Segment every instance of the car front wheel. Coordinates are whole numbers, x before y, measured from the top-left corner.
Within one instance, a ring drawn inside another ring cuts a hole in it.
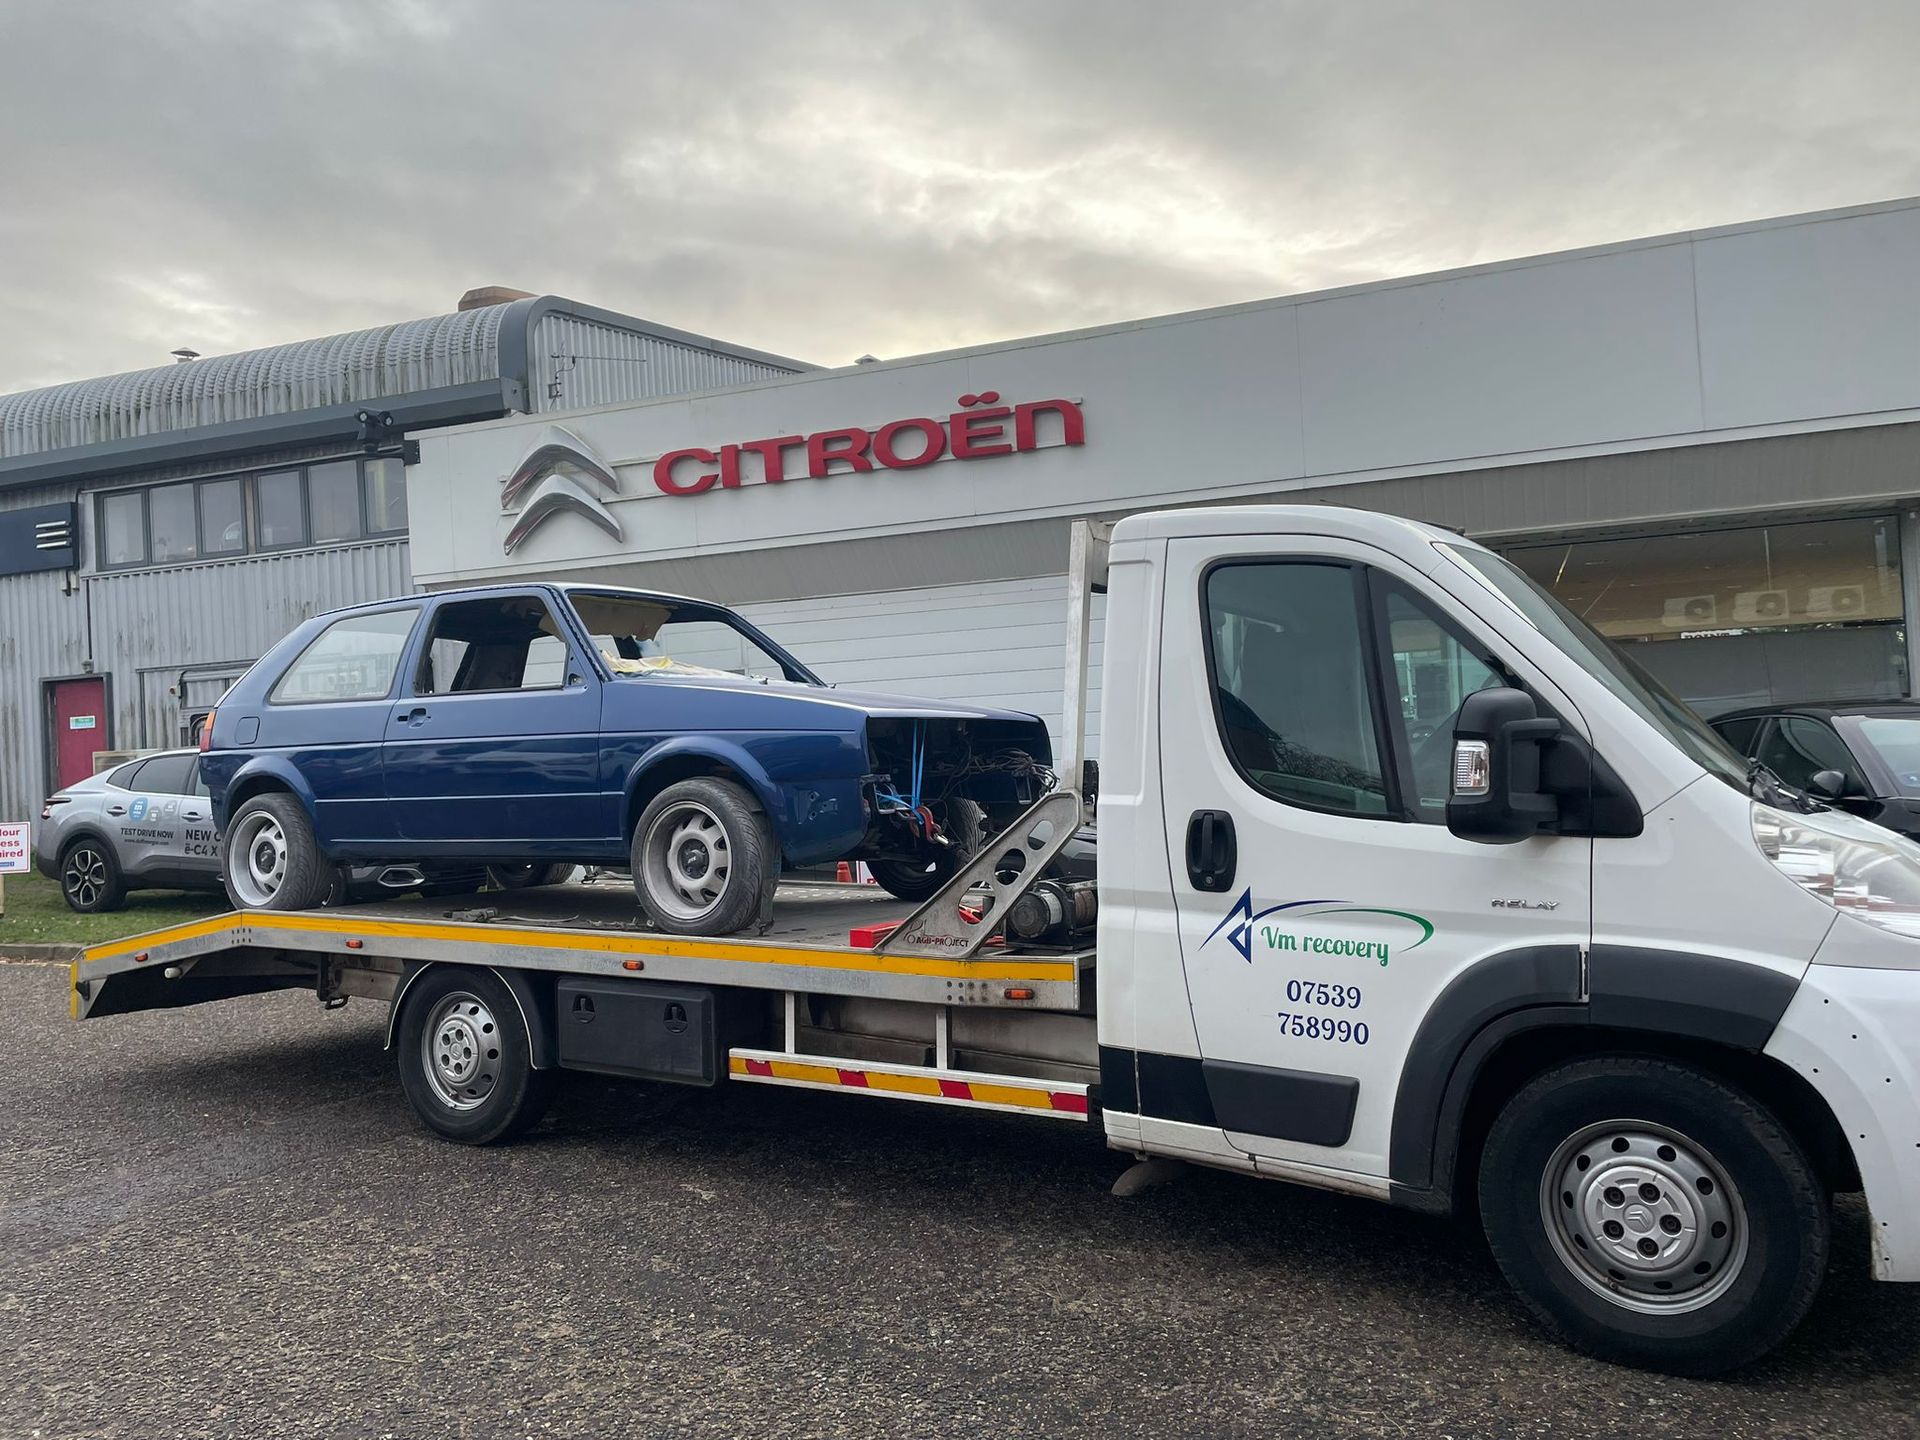
[[[81,913],[93,913],[118,909],[124,902],[126,892],[122,874],[110,848],[102,842],[84,837],[68,846],[61,858],[60,875],[63,895],[71,910]]]
[[[320,852],[303,805],[293,796],[282,791],[254,796],[240,806],[226,832],[221,857],[223,879],[230,898],[237,908],[280,911],[303,910],[321,906],[335,884],[335,871]]]

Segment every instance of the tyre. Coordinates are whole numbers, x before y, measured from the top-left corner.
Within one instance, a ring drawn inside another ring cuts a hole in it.
[[[439,966],[408,987],[396,1030],[396,1048],[401,1085],[416,1115],[432,1130],[459,1143],[482,1145],[505,1141],[536,1124],[552,1099],[553,1072],[533,1068],[530,1039],[520,1005],[504,982],[488,971]]]
[[[80,913],[93,913],[119,909],[125,902],[126,889],[119,865],[108,845],[91,837],[81,837],[68,845],[60,857],[59,871],[63,895],[70,909]]]
[[[336,871],[320,852],[304,808],[297,798],[283,791],[257,795],[241,805],[227,828],[221,851],[221,874],[229,897],[237,908],[284,911],[303,910],[321,906],[335,886]]]
[[[1571,1063],[1541,1074],[1507,1102],[1487,1137],[1479,1172],[1479,1203],[1490,1247],[1507,1279],[1534,1313],[1578,1349],[1609,1360],[1686,1375],[1715,1375],[1757,1358],[1783,1339],[1804,1316],[1825,1274],[1830,1228],[1828,1194],[1805,1154],[1779,1120],[1751,1097],[1704,1071],[1658,1058],[1605,1057]]]
[[[716,936],[734,933],[755,922],[778,876],[778,854],[761,807],[743,787],[719,778],[697,777],[669,785],[646,808],[633,834],[631,861],[635,887],[641,904],[659,928],[674,934]]]
[[[895,898],[915,904],[923,902],[945,885],[985,843],[985,813],[976,802],[962,797],[946,802],[941,828],[953,843],[931,861],[896,859],[869,859],[866,863],[875,880]]]
[[[571,875],[575,867],[569,864],[524,863],[490,865],[486,867],[486,875],[489,883],[497,889],[512,890],[535,888],[561,883]]]

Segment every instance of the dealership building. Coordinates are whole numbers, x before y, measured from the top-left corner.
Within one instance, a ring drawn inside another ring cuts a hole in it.
[[[828,371],[546,298],[417,323],[448,328],[484,311],[502,340],[420,342],[419,370],[366,375],[355,394],[269,392],[262,351],[0,400],[0,819],[21,813],[88,742],[67,727],[93,703],[105,750],[176,743],[230,676],[308,612],[408,588],[544,577],[613,581],[731,602],[831,681],[1010,705],[1060,717],[1069,523],[1156,507],[1254,501],[1353,504],[1457,527],[1503,551],[1705,712],[1776,698],[1909,696],[1916,655],[1907,610],[1920,570],[1920,199],[1746,224]],[[174,451],[270,421],[288,432],[277,450]],[[93,408],[63,431],[22,421],[63,391],[90,392]],[[217,365],[230,371],[200,405],[168,410],[151,397]],[[313,477],[335,463],[355,466],[355,517]],[[315,346],[312,374],[333,379],[358,336]],[[376,402],[394,422],[362,436],[347,421]],[[479,389],[471,415],[430,396]],[[324,407],[334,430],[314,435],[299,419]],[[652,344],[646,363],[592,362]],[[567,339],[539,328],[567,316]],[[187,480],[198,519],[185,529]]]

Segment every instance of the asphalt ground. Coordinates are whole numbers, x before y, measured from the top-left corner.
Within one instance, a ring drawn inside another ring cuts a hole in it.
[[[1781,1352],[1732,1381],[1690,1382],[1607,1366],[1564,1351],[1524,1318],[1471,1230],[1358,1200],[1203,1172],[1123,1202],[1107,1192],[1127,1161],[1063,1122],[968,1114],[899,1102],[742,1086],[696,1094],[569,1075],[549,1121],[516,1146],[474,1151],[431,1138],[409,1115],[381,1043],[385,1008],[361,1001],[331,1015],[296,993],[76,1025],[67,1018],[65,968],[0,965],[0,1436],[674,1436],[897,1435],[1920,1436],[1920,1289],[1870,1283],[1863,1212],[1843,1211],[1834,1272],[1809,1320]]]

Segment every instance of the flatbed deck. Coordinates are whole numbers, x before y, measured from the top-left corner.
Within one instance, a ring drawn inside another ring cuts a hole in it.
[[[312,981],[326,995],[329,972],[397,977],[422,964],[448,962],[516,969],[623,976],[778,991],[825,993],[951,1005],[1078,1011],[1093,970],[1093,951],[989,946],[972,958],[882,954],[852,943],[853,932],[903,920],[913,907],[880,891],[842,885],[781,885],[766,934],[703,938],[669,935],[648,928],[627,882],[610,878],[543,888],[432,898],[416,896],[298,912],[234,911],[91,948],[73,967],[75,1018],[170,1006]],[[391,985],[348,981],[332,987],[338,993],[390,998]]]

